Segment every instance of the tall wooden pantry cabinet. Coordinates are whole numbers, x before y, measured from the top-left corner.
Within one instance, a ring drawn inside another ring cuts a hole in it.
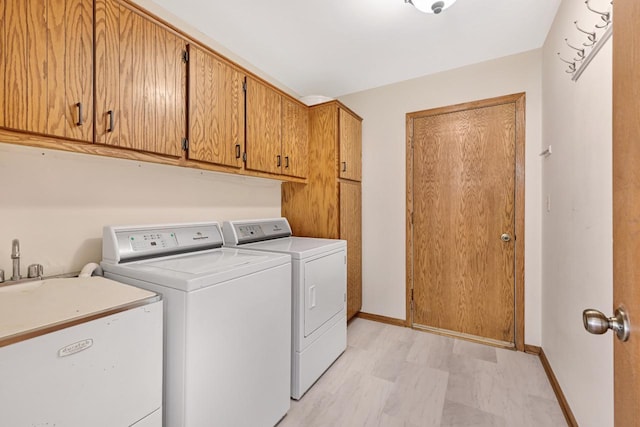
[[[307,184],[284,183],[282,189],[282,215],[288,218],[295,235],[302,236],[345,239],[347,243],[347,320],[351,318],[360,311],[362,302],[361,257],[362,248],[361,231],[361,125],[362,119],[337,100],[311,107],[309,113],[309,167]]]

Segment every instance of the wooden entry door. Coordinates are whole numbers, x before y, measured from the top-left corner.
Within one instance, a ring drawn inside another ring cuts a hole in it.
[[[412,326],[509,347],[516,347],[516,295],[516,250],[524,236],[516,227],[516,213],[521,214],[516,199],[518,184],[517,173],[523,173],[516,166],[522,147],[522,135],[524,94],[408,114],[409,156],[408,185],[410,192],[408,210],[411,214],[408,220],[410,249]]]
[[[636,25],[640,20],[640,3],[636,0],[615,0],[615,10],[613,48],[613,282],[614,294],[612,311],[621,306],[625,307],[630,319],[631,333],[628,341],[624,343],[614,338],[614,411],[615,427],[640,426],[640,411],[637,406],[640,399],[640,310],[640,197],[640,120],[640,70],[640,33]]]

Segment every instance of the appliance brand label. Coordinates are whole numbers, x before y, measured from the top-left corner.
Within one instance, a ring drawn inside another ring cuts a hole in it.
[[[202,240],[207,239],[210,237],[206,235],[205,236],[202,232],[198,232],[193,236],[193,240]]]
[[[62,348],[58,351],[58,357],[64,357],[69,356],[87,349],[93,345],[93,339],[87,339],[71,344]]]

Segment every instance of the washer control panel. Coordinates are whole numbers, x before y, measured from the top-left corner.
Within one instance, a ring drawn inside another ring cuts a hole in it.
[[[155,233],[133,234],[129,235],[129,240],[131,244],[131,247],[134,252],[139,251],[151,250],[158,248],[173,248],[178,246],[178,242],[175,233],[171,232],[157,232]]]
[[[211,223],[173,224],[161,226],[129,226],[125,227],[111,226],[105,227],[103,231],[103,261],[115,263],[187,252],[218,248],[224,245],[219,223]]]

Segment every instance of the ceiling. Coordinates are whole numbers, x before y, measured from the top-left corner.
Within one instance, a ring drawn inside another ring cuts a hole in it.
[[[561,0],[459,0],[439,15],[425,14],[399,0],[152,0],[158,5],[175,15],[262,71],[303,96],[308,95],[322,95],[334,97],[538,48],[543,44]]]

